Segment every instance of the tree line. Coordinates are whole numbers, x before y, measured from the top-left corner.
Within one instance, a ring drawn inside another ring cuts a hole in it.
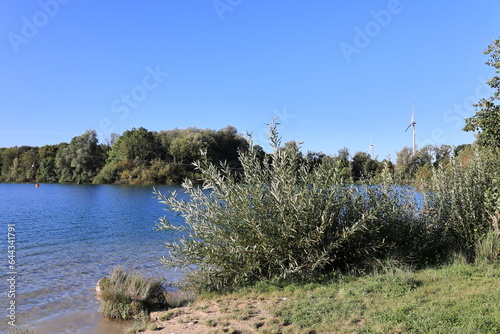
[[[236,169],[239,165],[237,152],[246,148],[247,142],[231,125],[217,131],[197,128],[177,129],[155,132],[142,127],[125,131],[122,135],[113,134],[107,144],[99,143],[96,130],[87,130],[82,135],[74,137],[69,143],[62,143],[55,145],[46,145],[41,147],[25,146],[6,148],[0,148],[0,182],[48,182],[71,183],[112,183],[145,184],[180,183],[186,177],[195,179],[195,171],[192,162],[200,158],[203,151],[207,151],[207,158],[215,162],[226,161]]]
[[[180,184],[186,177],[195,182],[200,178],[192,163],[202,158],[218,164],[224,162],[237,171],[241,166],[237,152],[248,150],[248,143],[245,137],[241,136],[233,126],[228,126],[217,131],[208,129],[189,128],[160,131],[150,131],[142,127],[125,131],[122,135],[113,134],[107,143],[99,143],[96,130],[87,130],[82,135],[74,137],[70,142],[39,147],[27,146],[0,148],[0,182],[41,182],[115,184]],[[408,147],[397,153],[397,165],[386,159],[381,161],[365,152],[356,152],[352,156],[347,148],[340,149],[336,155],[309,151],[304,155],[300,150],[299,143],[290,140],[282,147],[295,149],[299,159],[311,169],[325,163],[333,163],[339,166],[343,179],[356,181],[380,175],[386,165],[393,172],[403,175],[402,179],[409,179],[422,176],[432,167],[449,160],[450,156],[460,151],[464,146],[456,148],[447,145],[437,146],[426,146],[412,155]],[[258,144],[252,147],[257,151],[262,162],[269,155]]]
[[[126,131],[121,135],[113,134],[107,144],[98,143],[96,130],[88,130],[83,134],[74,138],[68,143],[38,147],[27,146],[0,148],[0,182],[120,183],[131,184],[173,184],[180,183],[187,178],[196,182],[199,178],[199,173],[194,167],[193,163],[202,157],[218,164],[224,162],[234,169],[241,168],[238,152],[247,150],[249,143],[232,125],[217,131],[197,128],[177,129],[155,132],[142,127]],[[352,156],[347,148],[340,149],[336,155],[328,155],[321,152],[308,152],[304,155],[300,150],[300,145],[293,140],[284,144],[285,149],[292,148],[296,151],[299,159],[311,169],[328,162],[336,164],[343,178],[355,181],[369,178],[376,180],[386,167],[402,181],[407,183],[430,177],[432,169],[449,163],[451,157],[461,155],[465,160],[472,155],[472,145],[461,145],[457,147],[428,145],[413,153],[408,146],[397,152],[396,165],[387,159],[381,161],[364,152],[357,152]],[[495,75],[486,83],[494,90],[491,97],[481,99],[475,106],[478,110],[475,115],[465,120],[464,131],[475,131],[477,140],[475,146],[500,149],[500,106],[494,102],[500,98],[500,77]],[[495,68],[498,75],[500,68],[500,39],[495,39],[487,48],[484,53],[490,56],[486,64]],[[262,161],[270,156],[257,144],[254,149]]]

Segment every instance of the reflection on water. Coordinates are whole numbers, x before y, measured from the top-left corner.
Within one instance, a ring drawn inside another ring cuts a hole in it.
[[[17,320],[27,322],[37,328],[37,333],[122,333],[125,324],[104,319],[98,313],[98,304],[95,298],[95,287],[97,280],[109,273],[114,266],[119,265],[134,271],[140,271],[146,276],[162,277],[169,281],[179,280],[180,274],[161,267],[158,260],[164,253],[163,244],[171,235],[153,230],[158,217],[168,214],[153,196],[151,186],[67,185],[41,184],[38,189],[32,184],[0,184],[0,222],[5,236],[8,224],[15,224],[16,234],[16,290]],[[10,303],[6,293],[0,293],[0,304],[3,308]],[[4,273],[8,273],[7,255],[1,265]],[[162,186],[158,188],[164,193],[179,187]],[[7,249],[8,242],[4,241],[3,249]]]

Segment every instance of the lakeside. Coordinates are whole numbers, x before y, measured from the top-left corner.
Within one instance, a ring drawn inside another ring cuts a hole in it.
[[[500,265],[477,265],[467,264],[460,258],[453,263],[439,268],[415,271],[392,264],[381,265],[377,273],[359,276],[339,276],[322,282],[303,285],[287,284],[280,286],[263,283],[241,289],[236,293],[205,294],[187,306],[150,314],[155,330],[145,330],[146,334],[215,333],[365,333],[498,333],[500,329],[500,287],[497,283],[500,278]]]

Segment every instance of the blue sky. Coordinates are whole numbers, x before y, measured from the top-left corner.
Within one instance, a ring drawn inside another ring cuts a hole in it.
[[[361,1],[168,0],[146,1],[49,0],[31,1],[4,0],[0,4],[0,90],[0,147],[27,145],[39,146],[67,142],[87,129],[97,129],[101,142],[112,132],[118,133],[141,126],[154,131],[191,127],[219,129],[232,124],[241,132],[252,131],[256,143],[265,147],[266,124],[275,116],[282,123],[280,131],[284,141],[299,140],[304,142],[303,149],[333,154],[345,146],[352,152],[369,150],[370,134],[379,160],[389,156],[395,161],[396,152],[411,144],[411,132],[403,132],[409,123],[414,100],[418,146],[471,143],[474,134],[462,132],[463,119],[475,113],[472,104],[489,93],[484,83],[493,73],[483,52],[489,43],[500,36],[500,1],[419,1],[415,0]]]

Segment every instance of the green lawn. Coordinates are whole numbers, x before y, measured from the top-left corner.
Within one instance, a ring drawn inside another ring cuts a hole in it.
[[[261,333],[461,333],[500,333],[500,266],[482,266],[463,264],[455,264],[437,269],[429,269],[415,272],[388,266],[379,273],[360,277],[344,276],[319,284],[297,285],[293,284],[278,288],[261,283],[239,294],[257,293],[261,295],[281,295],[288,300],[272,312],[277,317],[260,329]]]

